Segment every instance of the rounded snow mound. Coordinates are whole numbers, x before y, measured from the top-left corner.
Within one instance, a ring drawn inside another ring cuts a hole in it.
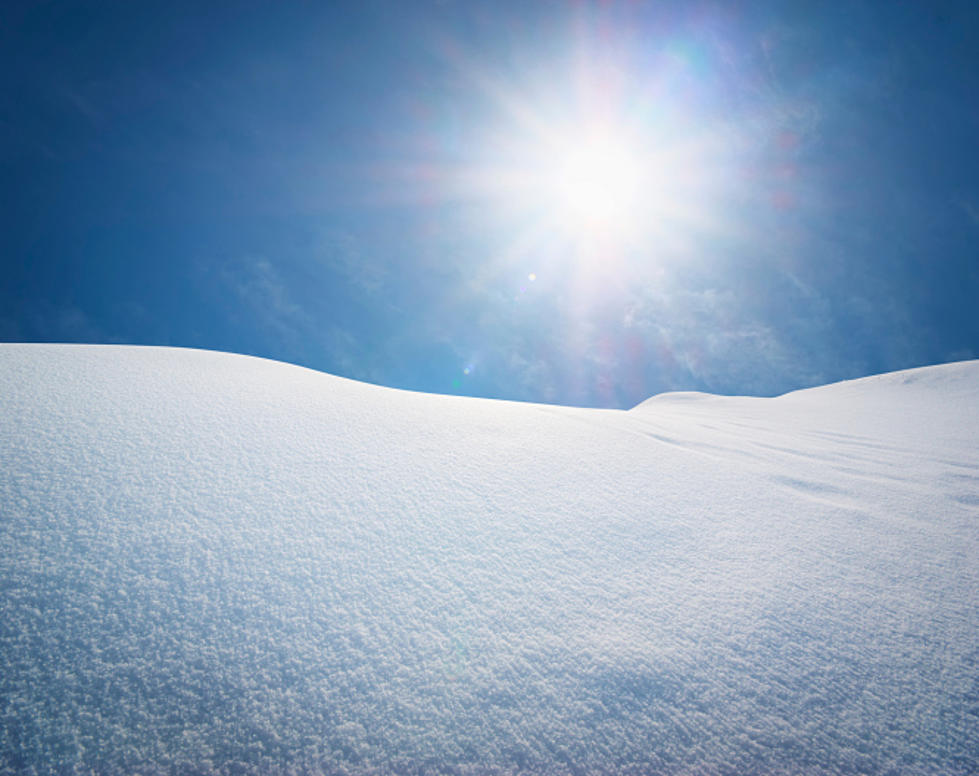
[[[4,701],[0,741],[0,773],[199,774],[946,773],[979,773],[979,730],[975,722],[979,479],[977,365],[952,365],[759,400],[683,395],[657,397],[637,412],[598,411],[436,396],[389,390],[256,358],[169,348],[0,345],[0,684]]]

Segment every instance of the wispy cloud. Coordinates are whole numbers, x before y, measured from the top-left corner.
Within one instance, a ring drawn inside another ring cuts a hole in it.
[[[358,342],[351,332],[335,321],[320,321],[298,298],[295,288],[275,262],[264,256],[244,256],[223,264],[216,273],[219,291],[230,294],[231,304],[226,306],[226,314],[233,323],[257,331],[270,347],[267,355],[273,358],[285,358],[359,379],[370,379],[359,353]]]
[[[966,197],[959,200],[957,204],[976,226],[979,226],[979,206],[975,199]]]
[[[391,280],[391,273],[389,268],[375,257],[368,255],[358,238],[350,232],[334,230],[321,236],[318,241],[317,250],[319,260],[327,269],[340,275],[357,291],[372,299],[383,296]]]
[[[250,319],[279,343],[294,350],[299,346],[301,331],[311,328],[311,321],[308,315],[294,300],[279,272],[269,260],[263,257],[244,257],[224,267],[221,272],[221,279],[247,311]]]
[[[748,394],[771,395],[800,385],[820,383],[824,376],[823,369],[804,354],[800,345],[794,343],[789,331],[778,328],[756,311],[752,311],[732,288],[682,289],[678,288],[639,297],[624,315],[624,327],[639,332],[655,362],[649,365],[653,371],[659,370],[658,380],[664,389],[684,389],[695,385],[702,389],[724,393],[735,391]]]
[[[92,343],[123,342],[124,338],[109,333],[84,310],[74,305],[59,305],[45,300],[32,305],[23,317],[27,325],[19,327],[19,334],[29,341]]]

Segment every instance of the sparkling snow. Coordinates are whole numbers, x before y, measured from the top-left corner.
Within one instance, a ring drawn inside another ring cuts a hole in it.
[[[624,413],[417,394],[362,384],[279,363],[205,351],[105,346],[0,345],[0,773],[651,774],[966,774],[979,772],[979,361],[964,362],[867,378],[767,399],[666,393]]]

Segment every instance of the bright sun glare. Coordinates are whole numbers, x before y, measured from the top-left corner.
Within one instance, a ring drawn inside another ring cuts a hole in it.
[[[629,226],[630,220],[634,218],[639,192],[639,161],[635,153],[621,140],[607,133],[591,133],[563,145],[553,170],[553,196],[562,217],[590,230],[618,231]]]
[[[515,234],[506,256],[560,256],[578,266],[607,270],[610,261],[665,252],[683,243],[683,235],[713,224],[710,208],[724,172],[710,163],[715,151],[712,134],[705,131],[658,90],[647,91],[645,78],[618,78],[619,71],[599,63],[592,65],[583,53],[571,89],[559,82],[528,94],[479,75],[474,82],[484,87],[499,111],[499,121],[488,122],[470,145],[477,155],[446,176],[453,196],[472,197],[491,206],[487,213],[504,234]],[[423,168],[418,178],[431,181],[432,169]]]

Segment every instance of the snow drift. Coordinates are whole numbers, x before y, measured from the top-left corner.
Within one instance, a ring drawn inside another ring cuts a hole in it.
[[[762,400],[667,393],[624,413],[407,393],[366,385],[275,362],[202,351],[136,347],[1,345],[0,356],[0,770],[21,773],[324,773],[329,774],[678,773],[979,773],[979,361],[888,374]]]

